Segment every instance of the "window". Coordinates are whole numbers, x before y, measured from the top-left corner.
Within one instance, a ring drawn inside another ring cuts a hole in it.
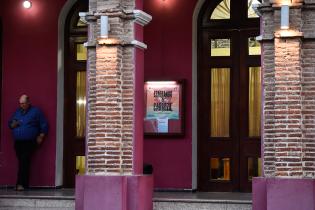
[[[254,7],[261,4],[260,1],[256,0],[248,0],[248,18],[257,18],[259,17],[255,12],[253,8]]]
[[[230,19],[230,0],[224,0],[216,7],[211,15],[210,19],[212,20],[225,19]]]

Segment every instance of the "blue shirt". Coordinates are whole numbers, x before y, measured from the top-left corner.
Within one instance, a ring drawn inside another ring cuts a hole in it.
[[[40,133],[42,133],[47,134],[48,130],[48,124],[43,114],[38,108],[31,106],[26,110],[24,112],[24,110],[20,108],[16,110],[16,111],[13,115],[9,121],[9,126],[12,130],[13,136],[16,141],[34,141]],[[11,128],[11,124],[14,120],[18,121],[18,125],[19,124],[16,128]]]

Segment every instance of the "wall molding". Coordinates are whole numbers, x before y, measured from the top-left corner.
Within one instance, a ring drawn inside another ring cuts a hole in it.
[[[207,0],[198,0],[198,1],[195,7],[192,20],[192,27],[193,25],[192,32],[192,190],[198,189],[197,188],[197,182],[198,174],[197,167],[198,161],[197,136],[198,138],[197,131],[198,126],[197,113],[197,85],[198,81],[197,78],[198,62],[197,64],[198,56],[198,52],[197,48],[198,42],[198,17],[202,7],[206,1]]]
[[[56,128],[56,155],[55,166],[56,164],[55,171],[55,186],[62,186],[63,182],[63,132],[64,116],[63,118],[64,112],[64,61],[65,51],[64,47],[65,39],[64,41],[65,35],[65,25],[67,16],[73,6],[76,2],[76,0],[68,0],[64,5],[59,15],[58,22],[58,46],[57,59],[58,57],[57,66],[57,105]]]

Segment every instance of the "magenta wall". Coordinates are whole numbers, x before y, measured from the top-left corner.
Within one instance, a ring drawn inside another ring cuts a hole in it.
[[[17,106],[17,99],[23,93],[29,94],[34,105],[39,106],[47,116],[50,126],[50,132],[45,142],[35,154],[33,163],[31,185],[54,186],[56,139],[56,125],[57,63],[58,19],[60,11],[66,0],[33,0],[33,6],[31,10],[22,9],[20,0],[6,0],[1,3],[4,33],[2,108],[0,150],[0,185],[15,184],[16,174],[16,160],[10,131],[7,127],[7,122],[10,116]],[[144,57],[144,79],[186,79],[185,107],[186,105],[185,136],[181,138],[160,138],[144,140],[144,162],[153,164],[155,185],[156,188],[191,188],[192,172],[191,173],[192,149],[192,115],[191,111],[192,71],[192,16],[196,0],[157,0],[144,1],[144,11],[153,16],[153,21],[144,29],[144,42],[149,45]]]
[[[145,53],[145,80],[156,79],[186,79],[185,105],[186,107],[185,118],[185,136],[182,138],[145,138],[144,143],[144,162],[153,164],[154,172],[155,188],[169,188],[190,189],[192,186],[192,95],[192,19],[195,6],[197,0],[152,0],[148,1],[144,1],[144,11],[153,16],[152,22],[144,28],[144,42],[149,46]]]
[[[11,133],[7,126],[7,121],[18,105],[18,98],[22,93],[26,93],[31,97],[32,103],[36,106],[40,107],[48,119],[50,128],[49,134],[41,146],[34,155],[31,173],[31,185],[42,186],[55,186],[55,162],[56,140],[56,114],[57,80],[57,55],[58,33],[58,19],[60,11],[66,0],[33,0],[33,7],[27,11],[21,7],[22,0],[6,0],[0,5],[3,10],[3,40],[4,44],[3,55],[2,107],[1,119],[0,170],[0,185],[14,185],[16,178],[16,167],[17,163],[14,152]]]

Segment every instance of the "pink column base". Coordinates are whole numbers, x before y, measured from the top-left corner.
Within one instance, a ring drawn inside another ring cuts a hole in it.
[[[148,175],[128,176],[100,176],[85,175],[76,177],[75,198],[75,209],[78,210],[125,210],[152,210],[153,206],[152,204],[153,186],[153,176]]]
[[[300,179],[274,178],[270,178],[258,177],[253,179],[253,210],[315,210],[315,179]]]

